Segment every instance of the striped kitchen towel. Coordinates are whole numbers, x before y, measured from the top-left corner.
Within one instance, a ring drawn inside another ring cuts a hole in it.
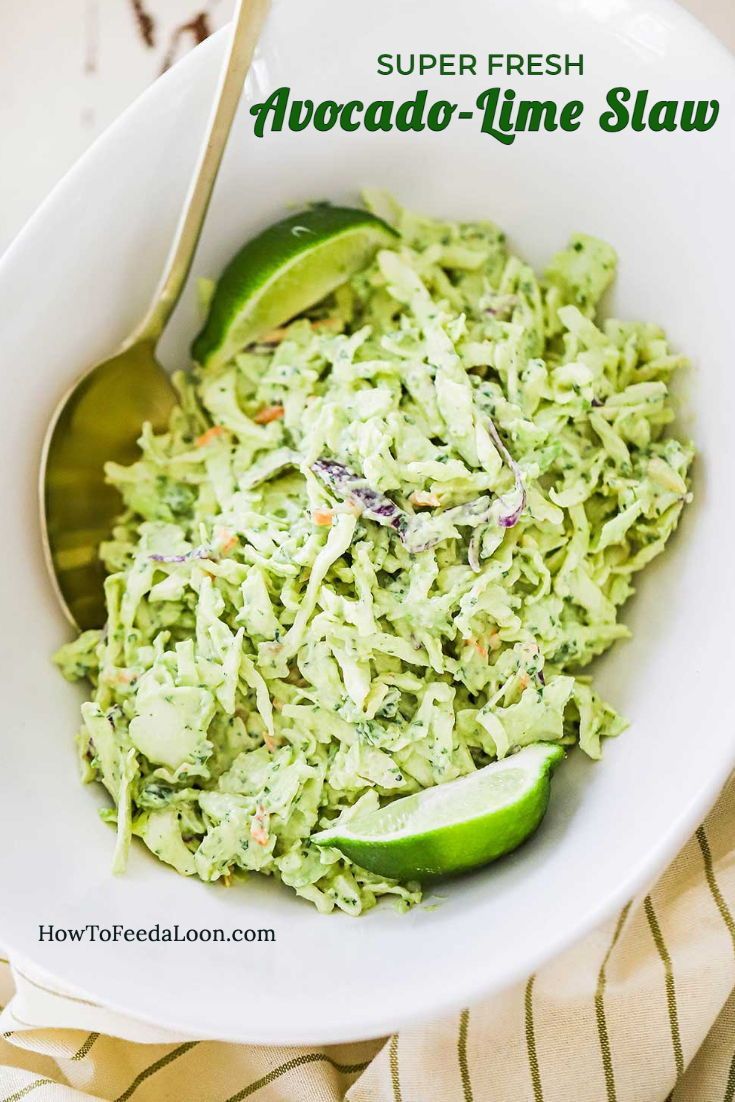
[[[0,1018],[0,1102],[87,1102],[91,1099],[142,1102],[328,1102],[682,1102],[735,1102],[735,781],[731,780],[712,813],[650,892],[628,904],[603,927],[517,987],[447,1019],[376,1041],[321,1048],[259,1048],[212,1042],[182,1041],[49,987],[27,970],[0,963],[0,1005],[7,1004]]]

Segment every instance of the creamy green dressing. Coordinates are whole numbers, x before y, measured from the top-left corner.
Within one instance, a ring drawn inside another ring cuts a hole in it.
[[[312,833],[402,795],[451,780],[540,739],[579,747],[592,758],[626,724],[578,672],[628,631],[617,618],[637,571],[662,551],[687,499],[692,447],[666,431],[673,415],[668,380],[683,364],[656,325],[598,318],[598,303],[615,274],[616,254],[603,242],[579,233],[538,278],[493,224],[437,222],[404,211],[382,194],[367,201],[398,228],[401,241],[273,343],[247,349],[219,370],[178,375],[181,402],[165,435],[143,429],[139,462],[106,472],[123,497],[124,511],[100,554],[106,567],[107,626],[61,648],[56,659],[66,677],[92,682],[79,744],[86,779],[102,781],[116,805],[118,869],[134,835],[179,872],[209,881],[251,870],[274,876],[325,913],[336,907],[356,915],[390,893],[407,905],[420,899],[420,886],[384,880],[309,842]]]

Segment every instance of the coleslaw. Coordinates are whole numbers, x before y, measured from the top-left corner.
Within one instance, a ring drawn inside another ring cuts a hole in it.
[[[92,682],[78,741],[84,779],[102,781],[114,804],[102,814],[117,827],[116,869],[123,869],[132,836],[182,874],[214,882],[254,871],[275,877],[320,910],[358,914],[390,894],[407,907],[421,898],[421,885],[385,880],[310,842],[311,834],[403,795],[452,780],[534,741],[576,744],[593,759],[626,724],[580,671],[628,631],[617,614],[633,591],[634,575],[664,549],[688,498],[692,446],[671,433],[670,375],[685,364],[656,325],[598,318],[599,301],[615,275],[616,253],[603,241],[577,233],[540,276],[510,250],[502,232],[490,222],[447,222],[416,216],[377,192],[365,200],[401,234],[395,245],[317,307],[215,370],[194,369],[175,378],[181,400],[164,435],[143,427],[140,459],[130,467],[108,466],[108,478],[121,492],[125,510],[100,553],[106,568],[107,625],[62,647],[55,658],[66,677]]]

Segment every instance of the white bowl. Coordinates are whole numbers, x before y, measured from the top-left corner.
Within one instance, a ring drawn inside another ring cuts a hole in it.
[[[623,316],[658,320],[693,359],[686,408],[700,450],[695,500],[666,556],[647,571],[625,616],[636,634],[599,664],[598,683],[633,724],[595,766],[576,752],[557,774],[550,813],[538,836],[509,860],[443,887],[444,905],[402,916],[381,908],[360,919],[324,917],[259,877],[230,892],[180,878],[135,847],[127,876],[111,877],[112,832],[96,818],[101,792],[79,786],[73,747],[79,695],[59,678],[48,657],[68,633],[43,570],[36,516],[35,484],[40,440],[54,402],[80,368],[109,351],[139,317],[156,281],[202,131],[225,42],[219,35],[158,82],[94,147],[47,201],[0,264],[3,537],[0,546],[3,621],[2,844],[0,940],[11,950],[94,999],[186,1034],[260,1043],[332,1042],[377,1035],[460,1005],[524,977],[650,882],[705,814],[735,761],[730,656],[735,597],[731,568],[735,531],[731,266],[733,171],[733,66],[726,52],[678,7],[663,0],[478,0],[373,0],[370,6],[335,0],[279,0],[249,86],[249,102],[283,83],[314,99],[405,98],[421,87],[470,107],[481,88],[513,84],[524,96],[585,99],[585,117],[577,134],[527,134],[506,149],[466,120],[441,134],[285,133],[254,139],[246,102],[237,120],[195,270],[213,276],[244,239],[294,202],[312,199],[354,200],[360,185],[388,186],[407,204],[449,216],[487,216],[503,224],[523,254],[540,264],[577,228],[608,238],[620,250],[620,275],[611,307]],[[492,53],[563,50],[586,55],[584,78],[387,78],[375,74],[377,53],[413,49]],[[650,88],[653,98],[719,98],[721,119],[709,134],[602,133],[596,123],[608,87]],[[272,927],[276,944],[38,943],[38,925],[147,927],[157,923],[193,927]],[[164,343],[166,362],[183,365],[196,320],[191,286]]]

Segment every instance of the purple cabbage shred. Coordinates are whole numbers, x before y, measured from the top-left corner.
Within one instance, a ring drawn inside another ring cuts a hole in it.
[[[498,524],[504,528],[513,527],[518,521],[526,506],[526,493],[521,471],[519,466],[513,458],[503,442],[492,419],[487,417],[487,428],[500,455],[513,474],[515,483],[514,490],[518,495],[518,503],[511,505],[504,497],[499,495],[498,499],[504,507],[504,511],[498,515]]]
[[[185,553],[178,555],[151,554],[148,558],[152,561],[162,563],[181,563],[192,560],[206,558],[210,553],[210,549],[202,544]]]
[[[340,462],[321,457],[312,464],[312,470],[337,496],[356,505],[365,517],[394,530],[410,554],[416,554],[438,545],[445,537],[443,532],[437,535],[427,534],[425,540],[420,537],[425,526],[423,520],[409,515],[388,496],[372,488],[362,477]],[[440,514],[443,520],[458,524],[471,525],[474,529],[468,548],[468,561],[473,571],[479,572],[482,525],[491,519],[493,501],[487,494]],[[488,418],[488,430],[500,455],[514,475],[518,500],[514,505],[499,494],[497,499],[504,508],[496,519],[501,528],[512,528],[518,521],[526,505],[526,494],[520,469],[503,443],[492,420]]]
[[[341,463],[328,459],[320,458],[313,463],[312,469],[322,481],[340,497],[351,502],[360,508],[365,516],[396,531],[399,537],[403,538],[408,528],[408,516],[396,503],[386,495],[371,488],[365,480]]]

